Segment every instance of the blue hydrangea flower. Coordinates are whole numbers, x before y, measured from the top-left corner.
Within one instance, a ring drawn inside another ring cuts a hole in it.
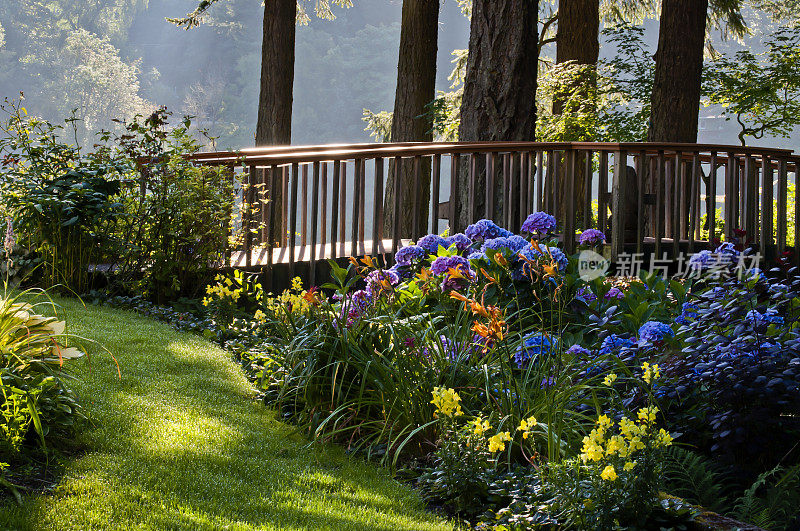
[[[450,236],[445,239],[446,245],[448,248],[454,245],[459,252],[463,252],[467,250],[473,244],[472,240],[462,233],[458,233]]]
[[[594,246],[606,242],[604,233],[598,230],[594,229],[588,229],[583,231],[579,238],[579,244],[584,245]]]
[[[548,247],[549,252],[553,259],[558,265],[559,270],[561,271],[565,270],[569,262],[569,260],[565,254],[559,248],[555,247]]]
[[[483,261],[487,263],[489,262],[489,260],[485,253],[484,253],[480,251],[474,251],[468,255],[467,259],[470,260],[478,260]]]
[[[684,302],[682,306],[682,310],[680,315],[674,320],[678,324],[684,325],[696,319],[699,313],[699,309],[693,304],[688,302]]]
[[[712,252],[707,250],[703,250],[699,252],[692,254],[689,259],[688,266],[689,270],[694,271],[702,271],[709,268],[715,260]]]
[[[558,345],[558,339],[552,336],[537,332],[533,332],[523,337],[522,344],[516,350],[514,354],[514,360],[519,368],[525,368],[530,361],[545,355],[553,354],[557,351]]]
[[[567,353],[575,357],[582,358],[588,358],[592,353],[587,349],[578,344],[571,346],[567,351]]]
[[[513,235],[509,237],[502,237],[485,240],[480,250],[485,253],[487,249],[499,250],[509,250],[515,255],[529,244],[526,239],[516,235]]]
[[[424,260],[428,257],[429,252],[421,246],[415,245],[411,245],[401,248],[395,255],[395,263],[401,265],[412,265],[417,264]]]
[[[782,316],[780,316],[777,309],[771,308],[766,310],[763,314],[757,310],[751,310],[746,314],[745,318],[755,325],[764,324],[774,324],[779,326],[784,324],[784,320]]]
[[[641,326],[638,331],[639,340],[649,343],[657,344],[662,343],[667,337],[674,337],[674,332],[668,324],[656,321],[648,321]]]
[[[435,234],[429,234],[419,239],[417,246],[421,247],[430,254],[434,255],[438,253],[439,247],[447,248],[448,246],[446,240],[440,236]]]
[[[447,273],[452,268],[461,271],[465,276],[469,275],[471,271],[468,260],[465,257],[457,256],[441,256],[436,258],[431,265],[431,272],[436,275],[441,275]]]
[[[555,217],[544,212],[534,212],[527,217],[521,228],[521,231],[531,234],[546,234],[552,232],[556,227],[557,223]]]
[[[723,242],[715,249],[714,253],[718,255],[728,255],[729,257],[738,259],[739,253],[732,242]]]
[[[409,279],[414,276],[414,270],[412,266],[399,264],[396,264],[387,270],[393,273],[399,277],[401,281]]]
[[[472,241],[481,241],[501,237],[509,237],[514,234],[496,225],[493,221],[486,219],[482,219],[473,224],[468,226],[465,230],[464,234]]]
[[[637,343],[633,340],[621,337],[615,334],[611,334],[604,339],[598,352],[601,355],[606,355],[613,354],[617,355],[624,349],[633,349],[637,347]]]

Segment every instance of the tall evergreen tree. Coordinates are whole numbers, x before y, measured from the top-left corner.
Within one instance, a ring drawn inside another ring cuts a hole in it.
[[[391,132],[391,140],[395,142],[424,141],[429,143],[433,138],[431,118],[428,106],[435,98],[436,66],[438,43],[439,0],[403,0],[397,83]],[[420,188],[416,193],[419,202],[414,205],[413,164],[410,160],[402,164],[401,210],[401,235],[411,235],[413,215],[421,220],[427,220],[430,182],[430,165],[427,159],[420,169]],[[393,208],[396,191],[394,179],[390,178],[387,183],[385,206],[385,230],[388,235],[393,225]],[[423,221],[419,227],[425,226]]]
[[[535,99],[538,67],[538,0],[473,0],[468,58],[458,138],[463,141],[535,141],[536,111]],[[468,173],[461,170],[457,201],[460,225],[467,221],[468,189]],[[478,192],[484,189],[485,177],[479,173],[476,184]],[[479,212],[483,201],[483,194],[475,193]],[[503,194],[494,194],[499,200]]]
[[[703,58],[709,0],[662,0],[658,46],[655,57],[656,61],[655,77],[651,101],[651,121],[648,136],[648,142],[696,142],[697,138],[702,76]]]

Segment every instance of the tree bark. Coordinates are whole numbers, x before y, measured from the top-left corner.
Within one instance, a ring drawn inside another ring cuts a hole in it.
[[[581,76],[577,77],[567,92],[578,93],[583,101],[589,101],[593,98],[597,82],[596,75],[596,67],[599,56],[599,0],[560,0],[558,11],[558,26],[556,38],[556,63],[573,62],[578,65],[594,65],[591,69],[583,71]],[[583,160],[579,158],[575,168],[574,189],[568,190],[562,185],[559,190],[560,213],[567,213],[566,204],[570,196],[578,198],[575,202],[575,218],[578,222],[573,227],[581,227],[584,213],[584,203],[581,199],[585,194],[587,177]],[[583,130],[574,130],[568,132],[565,138],[557,139],[563,141],[591,141],[596,139],[590,137],[590,132]],[[553,100],[553,115],[561,115],[564,111],[564,101],[558,98]],[[560,175],[566,175],[567,167],[565,157],[560,157]],[[564,227],[564,219],[559,220]]]
[[[296,11],[297,7],[296,0],[266,0],[264,9],[261,77],[255,142],[256,146],[287,145],[291,143],[291,128],[295,51]],[[252,212],[256,221],[265,222],[265,201],[272,201],[272,234],[266,234],[265,225],[259,233],[261,242],[284,242],[286,238],[286,220],[282,217],[283,208],[282,185],[275,190],[268,190],[271,179],[270,170],[258,171],[258,179],[266,185],[256,192],[264,200],[256,202],[261,208]]]
[[[651,121],[648,134],[648,142],[680,142],[695,143],[697,139],[702,76],[703,54],[705,41],[708,0],[663,0],[662,4],[654,83],[651,100]]]
[[[536,111],[535,102],[538,66],[538,0],[474,0],[472,14],[468,57],[459,131],[459,139],[463,141],[535,141]],[[486,178],[483,169],[483,161],[479,160],[479,170],[476,176],[476,212],[468,213],[468,199],[469,173],[463,165],[460,169],[457,197],[458,228],[462,228],[483,210]],[[499,202],[503,194],[496,190],[494,196]]]
[[[702,70],[709,0],[662,0],[658,47],[655,55],[656,67],[651,102],[651,117],[647,140],[651,142],[697,143],[699,110],[701,96]],[[689,183],[682,193],[683,201],[689,202],[691,192]],[[667,175],[667,190],[678,185],[673,176]],[[667,215],[665,225],[669,231],[671,224],[680,222]],[[671,198],[667,198],[667,213],[672,208]]]
[[[440,4],[439,0],[403,0],[397,83],[391,134],[392,142],[433,141],[432,126],[428,105],[435,99],[436,66],[438,47],[438,23]],[[405,160],[401,166],[402,177],[400,219],[401,238],[412,235],[413,217],[419,220],[420,231],[424,231],[428,217],[428,206],[430,199],[430,159],[423,159],[420,168],[420,180],[417,192],[418,204],[414,203],[415,188],[414,183],[413,160]],[[394,219],[393,210],[395,194],[394,166],[392,162],[386,189],[384,234],[391,234]]]

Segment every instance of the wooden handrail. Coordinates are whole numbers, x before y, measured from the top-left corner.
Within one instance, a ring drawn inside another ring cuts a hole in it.
[[[248,184],[240,200],[260,207],[264,219],[251,215],[242,220],[241,229],[247,232],[238,263],[259,266],[288,262],[293,271],[295,262],[310,260],[312,281],[315,262],[324,258],[373,253],[391,260],[391,253],[424,232],[440,232],[444,220],[452,233],[485,216],[515,231],[530,212],[543,209],[559,217],[561,237],[567,253],[576,249],[576,231],[595,227],[606,234],[614,259],[629,251],[642,252],[647,244],[659,259],[665,250],[675,256],[684,251],[692,252],[720,235],[715,229],[717,204],[721,196],[725,238],[731,239],[736,228],[746,230],[750,241],[771,257],[791,246],[791,236],[800,242],[800,223],[789,236],[787,220],[791,212],[800,213],[800,202],[788,204],[788,183],[800,185],[800,156],[787,149],[711,144],[660,143],[544,142],[511,141],[503,142],[370,143],[256,147],[233,151],[198,153],[186,157],[197,165],[246,167]],[[384,187],[392,182],[396,190],[408,188],[415,200],[423,197],[422,182],[430,182],[427,218],[408,210],[397,195],[385,206]],[[284,195],[282,207],[274,209],[264,199],[271,190]],[[403,214],[412,216],[407,227],[398,221]],[[704,211],[707,216],[707,235],[701,222]],[[772,216],[772,204],[777,203],[777,216]],[[385,225],[389,212],[394,222]],[[260,187],[257,195],[251,187]]]

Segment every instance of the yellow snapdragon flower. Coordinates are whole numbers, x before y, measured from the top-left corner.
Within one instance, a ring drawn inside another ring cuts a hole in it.
[[[491,427],[488,421],[481,418],[476,418],[469,424],[472,426],[474,435],[483,436],[483,434],[491,428]]]
[[[608,481],[612,481],[617,480],[618,476],[613,466],[608,464],[601,473],[601,479]]]
[[[648,362],[644,362],[641,367],[643,372],[643,380],[648,384],[660,378],[660,370],[657,364],[650,365]]]
[[[518,426],[518,431],[522,431],[522,435],[523,439],[527,439],[529,437],[529,433],[532,428],[538,424],[537,420],[533,415],[527,419],[523,419],[520,423],[519,428]]]
[[[609,373],[605,378],[603,382],[605,386],[612,386],[614,382],[617,378],[617,375],[613,373]]]
[[[432,393],[433,397],[430,403],[434,404],[436,408],[435,417],[438,417],[439,414],[450,417],[459,416],[463,414],[460,404],[461,399],[457,393],[451,388],[443,388],[435,387]]]
[[[510,432],[506,431],[507,432],[499,432],[495,435],[489,438],[489,451],[493,453],[496,452],[505,450],[505,442],[511,441]]]
[[[623,469],[625,471],[629,471],[633,469],[635,467],[636,463],[635,461],[629,461],[624,464]]]

